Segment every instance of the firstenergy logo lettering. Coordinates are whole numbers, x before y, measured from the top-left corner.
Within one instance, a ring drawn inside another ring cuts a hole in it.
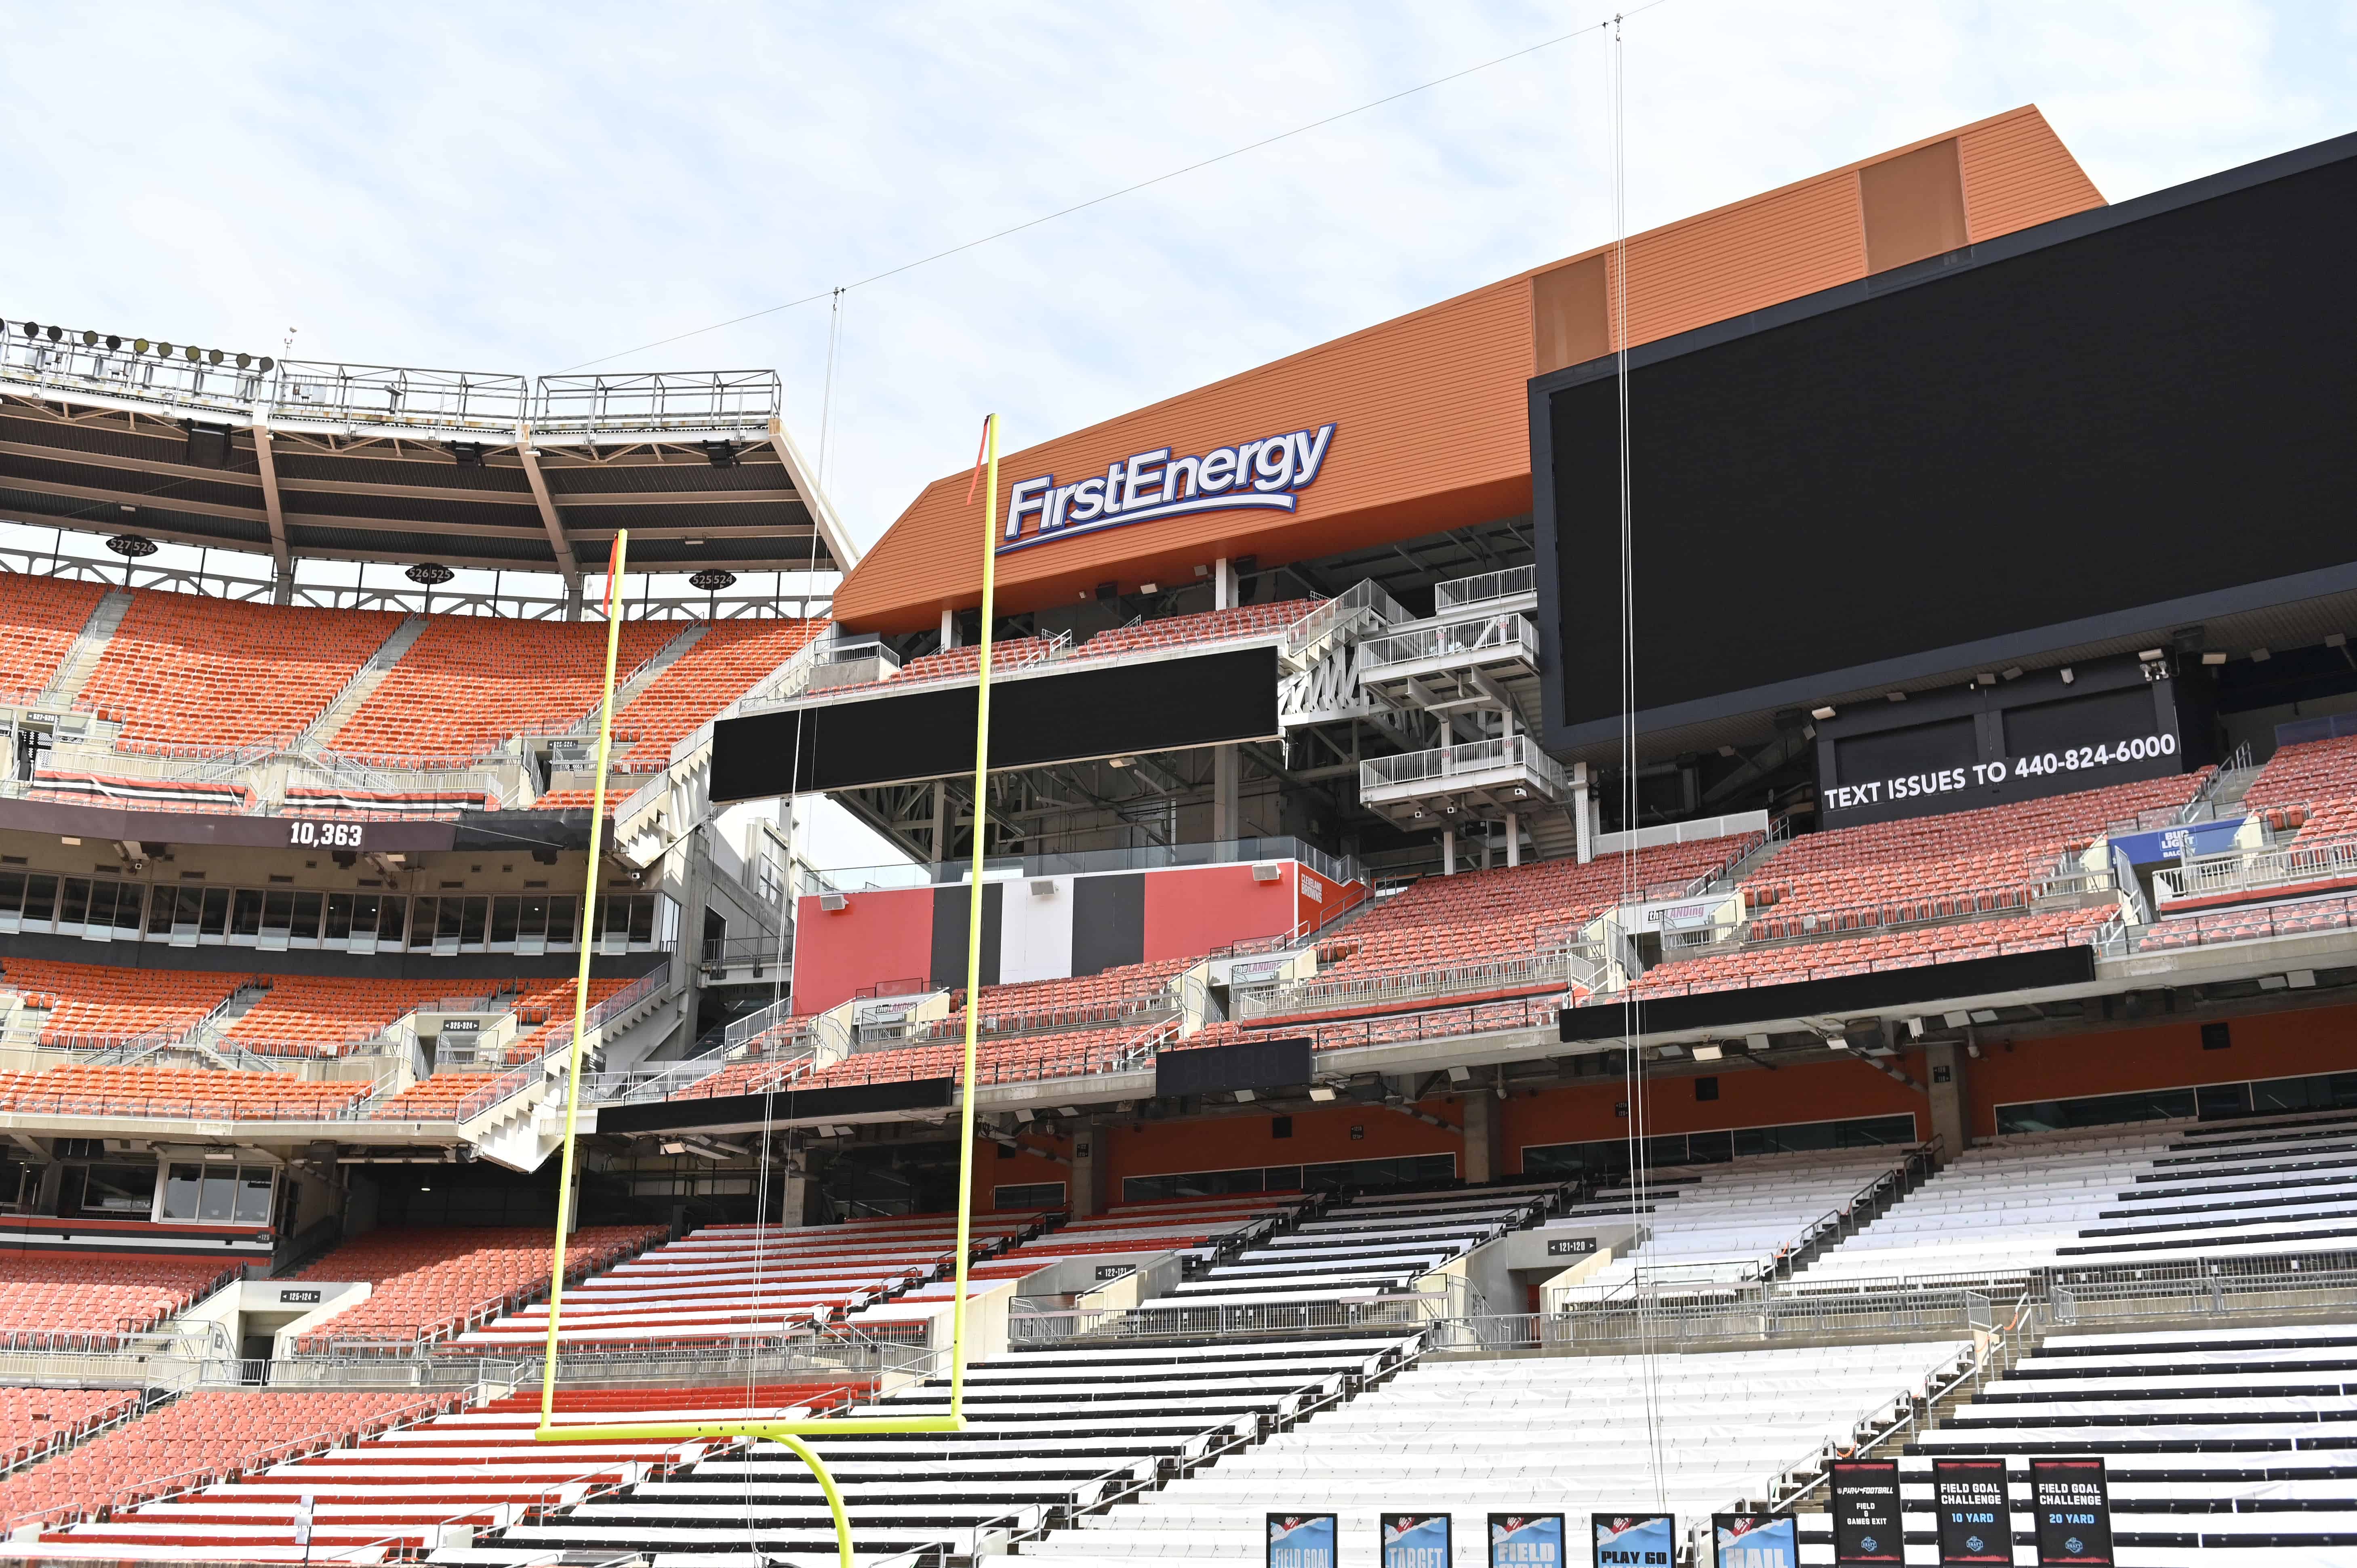
[[[1060,486],[1052,474],[1027,479],[1013,486],[1002,553],[1101,530],[1192,513],[1250,509],[1295,511],[1297,495],[1318,478],[1338,426],[1329,424],[1217,448],[1200,456],[1173,456],[1168,446],[1141,452],[1110,465],[1104,474]]]

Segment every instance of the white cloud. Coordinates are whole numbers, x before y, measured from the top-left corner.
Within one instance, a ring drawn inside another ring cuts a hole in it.
[[[272,352],[292,325],[303,356],[544,372],[856,278],[1596,19],[1603,6],[912,5],[818,6],[59,7],[7,3],[0,85],[0,162],[12,199],[1,313]],[[997,407],[1019,444],[1110,415],[1609,238],[1611,214],[1604,48],[1594,34],[856,292],[846,298],[830,484],[857,533],[873,539],[929,478],[966,463],[978,413]],[[2038,101],[2115,200],[2322,137],[2352,124],[2350,5],[1964,4],[1767,5],[1670,0],[1628,23],[1630,221],[1652,225],[2028,101]],[[773,315],[618,363],[619,367],[777,366],[802,439],[816,444],[827,325],[823,305]]]

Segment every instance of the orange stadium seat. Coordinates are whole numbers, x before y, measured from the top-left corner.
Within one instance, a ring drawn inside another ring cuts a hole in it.
[[[328,1120],[368,1090],[360,1080],[312,1080],[275,1072],[69,1063],[39,1072],[0,1072],[0,1109],[31,1114],[188,1117],[210,1120]]]
[[[1099,632],[1081,645],[1076,656],[1086,658],[1114,655],[1170,647],[1237,639],[1282,632],[1319,607],[1323,600],[1296,599],[1150,620]]]
[[[497,1072],[441,1072],[421,1079],[393,1096],[372,1112],[374,1118],[384,1120],[448,1120],[470,1095],[498,1081],[504,1075]]]
[[[334,1056],[343,1041],[371,1036],[417,1007],[470,992],[490,995],[502,985],[494,981],[415,980],[283,975],[253,977],[270,988],[253,1006],[224,1032],[225,1040],[272,1054]]]
[[[1375,908],[1320,949],[1319,978],[1348,977],[1471,963],[1528,950],[1543,934],[1568,934],[1614,906],[1632,886],[1641,898],[1652,886],[1684,885],[1725,865],[1760,841],[1759,834],[1696,841],[1641,850],[1632,855],[1600,854],[1586,865],[1565,859],[1512,868],[1424,877]]]
[[[1892,898],[2024,886],[2055,870],[2064,853],[2083,850],[2110,826],[2150,810],[2182,806],[2209,777],[2204,771],[1974,810],[1815,832],[1798,836],[1746,879],[1745,889],[1753,912],[1771,908],[1781,916]]]
[[[1649,996],[1700,994],[1716,991],[1901,969],[2085,943],[2108,915],[2108,908],[2101,908],[1870,932],[1827,941],[1799,941],[1658,964],[1639,978],[1633,989]],[[1619,993],[1606,993],[1598,1002],[1610,1004]]]
[[[38,1038],[43,1045],[88,1045],[127,1038],[157,1031],[182,1031],[193,1026],[253,978],[245,974],[136,969],[11,957],[0,961],[0,977],[29,1004],[50,1009]]]
[[[117,1336],[143,1332],[194,1304],[231,1276],[219,1260],[204,1258],[0,1252],[0,1344],[36,1348],[59,1335],[106,1342]]]
[[[254,604],[157,590],[133,590],[133,602],[74,705],[122,720],[124,742],[168,746],[234,746],[294,736],[312,723],[404,620],[400,614]]]
[[[54,1458],[0,1481],[0,1515],[15,1520],[48,1515],[70,1517],[107,1504],[121,1507],[285,1459],[338,1446],[364,1433],[382,1430],[398,1414],[419,1418],[458,1405],[458,1395],[423,1396],[414,1391],[219,1391],[185,1394]]]
[[[303,1341],[307,1348],[336,1339],[441,1339],[499,1309],[511,1307],[547,1287],[551,1242],[544,1228],[447,1227],[380,1230],[342,1243],[298,1273],[298,1278],[333,1282],[367,1282],[374,1287],[369,1298],[337,1315]],[[666,1237],[661,1226],[584,1226],[567,1240],[567,1277],[605,1269]]]
[[[713,622],[700,640],[647,686],[617,716],[617,726],[638,737],[621,768],[625,771],[658,771],[667,764],[671,748],[802,649],[828,623],[823,620],[747,620]],[[587,791],[579,804],[588,804]]]
[[[106,590],[102,585],[0,570],[0,692],[11,693],[13,701],[30,703],[54,677]]]
[[[91,1431],[137,1410],[141,1398],[133,1391],[92,1389],[86,1390],[0,1387],[0,1465],[14,1468],[48,1453],[72,1445]]]
[[[327,744],[338,753],[416,765],[462,766],[519,732],[561,730],[578,721],[598,700],[603,679],[606,629],[602,624],[528,621],[454,616],[436,618]],[[626,676],[683,630],[682,622],[633,620],[623,625],[617,674]]]
[[[2280,747],[2253,779],[2242,799],[2247,810],[2315,805],[2329,801],[2344,801],[2357,796],[2357,736],[2289,744]]]

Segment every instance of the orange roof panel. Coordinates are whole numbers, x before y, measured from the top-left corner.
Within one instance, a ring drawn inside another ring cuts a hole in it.
[[[1218,556],[1256,555],[1265,566],[1512,516],[1531,504],[1526,383],[1535,371],[1534,279],[1596,257],[1615,265],[1609,245],[1517,275],[1001,458],[1001,519],[1014,485],[1046,474],[1069,486],[1153,448],[1185,456],[1331,424],[1337,428],[1314,481],[1295,492],[1295,510],[1216,509],[1080,532],[1000,554],[996,586],[1002,613],[1021,613],[1091,597],[1097,583],[1182,585]],[[1963,232],[1974,242],[2102,204],[2101,196],[2034,106],[2028,106],[1629,239],[1629,341],[1646,342],[1855,280],[1868,272],[1863,169],[1953,141],[1945,188],[1915,190],[1914,204],[1963,201],[1949,231],[1905,214],[1920,232]],[[834,615],[848,628],[899,632],[931,628],[942,612],[979,603],[981,507],[963,472],[931,483],[838,587]],[[1609,322],[1597,321],[1595,334],[1557,339],[1610,346]],[[1913,161],[1933,170],[1946,152]]]

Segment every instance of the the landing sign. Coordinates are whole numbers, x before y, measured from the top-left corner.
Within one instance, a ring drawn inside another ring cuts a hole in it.
[[[2006,1461],[2001,1458],[1953,1458],[1934,1460],[1932,1470],[1940,1563],[1945,1568],[1952,1565],[2011,1564],[2014,1561],[2010,1507],[2007,1495]]]
[[[1489,1517],[1491,1568],[1565,1568],[1565,1516],[1559,1513],[1532,1515],[1491,1513]]]
[[[1303,1514],[1272,1512],[1266,1515],[1267,1530],[1266,1568],[1336,1568],[1337,1517],[1334,1513]]]
[[[1674,1520],[1667,1514],[1595,1514],[1591,1516],[1594,1543],[1593,1557],[1594,1568],[1675,1568]]]
[[[1381,1568],[1449,1568],[1451,1561],[1451,1515],[1419,1512],[1386,1513],[1380,1515]]]
[[[2079,1458],[2033,1458],[2029,1460],[2039,1562],[2042,1568],[2113,1568],[2115,1562],[2104,1459],[2100,1456]]]
[[[1799,1568],[1796,1522],[1792,1517],[1768,1514],[1717,1514],[1713,1515],[1714,1568]]]
[[[1830,1466],[1835,1538],[1835,1564],[1899,1564],[1904,1562],[1898,1461],[1892,1460],[1836,1459]]]

